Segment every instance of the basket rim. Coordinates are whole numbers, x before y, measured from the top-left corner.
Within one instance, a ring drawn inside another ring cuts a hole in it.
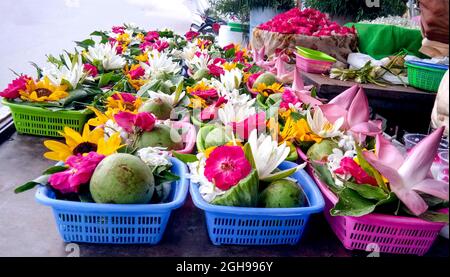
[[[62,110],[54,111],[47,109],[44,107],[39,107],[30,105],[26,105],[21,103],[16,103],[6,99],[7,98],[3,98],[2,100],[2,104],[11,108],[11,111],[14,112],[14,109],[24,109],[32,111],[40,112],[44,111],[45,112],[61,113],[77,115],[88,115],[93,113],[93,111],[87,108],[85,108],[81,110]]]
[[[417,64],[416,64],[409,62],[405,62],[405,63],[407,66],[408,67],[420,70],[429,71],[433,72],[440,73],[444,74],[449,68],[447,67],[445,70],[444,68],[432,67],[431,65],[429,66],[424,66]]]
[[[235,215],[256,216],[284,217],[289,216],[301,216],[309,214],[318,213],[322,211],[325,205],[325,203],[320,191],[311,178],[302,168],[292,175],[297,177],[296,178],[299,182],[303,190],[307,197],[309,204],[307,207],[287,208],[266,208],[244,207],[233,207],[214,205],[207,202],[201,197],[197,183],[190,182],[190,194],[193,201],[194,205],[206,212],[229,214]],[[284,161],[279,168],[282,169],[287,169],[298,165],[288,161]]]
[[[178,186],[180,187],[171,202],[158,204],[113,204],[91,203],[85,203],[72,201],[60,200],[52,198],[50,196],[51,190],[44,186],[40,186],[36,192],[35,198],[38,203],[51,207],[58,210],[73,210],[76,212],[88,212],[109,213],[113,212],[122,213],[151,212],[155,212],[164,213],[182,206],[186,200],[189,184],[187,178],[183,178],[187,172],[187,166],[176,158],[170,157],[174,167],[178,169],[180,177]]]

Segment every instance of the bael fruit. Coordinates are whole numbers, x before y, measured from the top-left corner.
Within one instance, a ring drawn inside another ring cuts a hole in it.
[[[277,82],[277,77],[273,74],[269,72],[264,72],[266,73],[261,74],[255,81],[253,85],[253,89],[258,88],[256,87],[260,84],[264,84],[268,86],[269,86]]]
[[[172,109],[172,106],[161,99],[159,98],[154,98],[156,99],[151,99],[146,101],[139,109],[138,111],[141,112],[146,112],[151,113],[161,120],[166,120],[170,118]]]
[[[149,132],[145,132],[141,134],[137,141],[135,146],[136,146],[138,150],[143,148],[150,147],[163,147],[170,151],[171,150],[179,150],[183,148],[183,141],[181,135],[177,131],[172,129],[166,125],[158,124]]]
[[[302,207],[307,205],[307,200],[301,188],[294,182],[286,179],[282,179],[273,182],[261,193],[259,201],[260,206],[267,208],[285,208]]]
[[[108,156],[99,163],[92,176],[89,187],[93,200],[98,203],[125,204],[145,204],[150,202],[155,188],[154,178],[149,167],[139,158],[130,154],[119,153]]]
[[[316,143],[309,148],[307,152],[307,157],[312,161],[324,161],[331,154],[332,154],[334,148],[338,148],[338,144],[337,143],[330,140],[323,140],[319,143]]]

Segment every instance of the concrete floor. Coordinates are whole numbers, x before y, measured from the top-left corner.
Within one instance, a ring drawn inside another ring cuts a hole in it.
[[[325,257],[336,256],[342,257],[357,256],[367,256],[367,252],[351,251],[344,249],[325,221],[321,214],[313,217],[310,221],[307,229],[300,243],[294,246],[273,246],[259,247],[237,246],[224,246],[218,247],[211,244],[206,231],[203,213],[192,204],[189,196],[184,206],[173,213],[165,234],[160,244],[155,246],[143,245],[122,245],[66,244],[61,240],[57,231],[52,212],[50,208],[39,204],[34,200],[34,190],[17,195],[13,193],[14,187],[37,177],[44,170],[54,163],[46,160],[41,155],[46,151],[42,144],[44,138],[14,134],[11,138],[0,145],[0,158],[2,162],[0,168],[0,256],[67,256],[78,253],[73,249],[78,248],[80,256],[213,256],[257,256],[261,257],[294,256],[321,256]],[[427,255],[449,257],[448,241],[440,237]]]

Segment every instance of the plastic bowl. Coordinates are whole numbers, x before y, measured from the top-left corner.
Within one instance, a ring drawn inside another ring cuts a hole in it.
[[[296,49],[298,50],[298,54],[304,57],[309,59],[322,61],[331,62],[336,62],[336,59],[327,54],[323,52],[299,46],[297,46]]]

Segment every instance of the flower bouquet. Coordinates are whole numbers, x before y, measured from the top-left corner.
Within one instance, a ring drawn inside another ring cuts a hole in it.
[[[312,145],[300,145],[300,151],[314,170],[314,177],[326,200],[325,215],[335,233],[347,249],[371,250],[375,244],[380,252],[424,255],[431,246],[440,230],[448,220],[446,209],[448,205],[448,183],[440,182],[429,177],[430,168],[441,138],[443,129],[439,129],[414,148],[407,157],[403,156],[392,143],[383,136],[380,123],[369,120],[369,111],[368,102],[363,90],[356,86],[344,92],[327,104],[317,106],[306,114],[308,128],[316,139]]]
[[[222,126],[223,142],[231,135],[231,141],[215,146],[203,147],[196,156],[183,156],[179,158],[187,162],[190,169],[191,186],[190,191],[195,205],[205,211],[209,235],[213,244],[251,244],[256,245],[279,244],[295,244],[299,241],[310,214],[316,213],[322,210],[324,204],[319,192],[305,172],[300,169],[305,166],[284,161],[289,154],[290,150],[284,143],[280,145],[269,136],[262,134],[258,137],[258,129],[253,130],[246,139],[235,130]]]
[[[64,241],[100,243],[142,243],[155,244],[160,241],[172,210],[181,206],[187,194],[188,185],[184,177],[187,173],[186,166],[176,159],[170,157],[170,152],[164,146],[179,144],[179,141],[171,141],[170,126],[157,123],[153,115],[145,112],[135,113],[128,111],[120,111],[114,114],[110,109],[105,115],[95,110],[98,117],[90,120],[84,127],[83,132],[79,133],[67,126],[61,134],[65,138],[65,143],[57,141],[44,141],[45,146],[50,150],[43,155],[49,159],[59,161],[57,165],[46,170],[42,176],[17,188],[16,193],[30,189],[39,184],[44,185],[36,192],[36,200],[53,208],[58,228]],[[104,124],[98,124],[103,120],[107,120]],[[97,125],[92,129],[90,124]]]

